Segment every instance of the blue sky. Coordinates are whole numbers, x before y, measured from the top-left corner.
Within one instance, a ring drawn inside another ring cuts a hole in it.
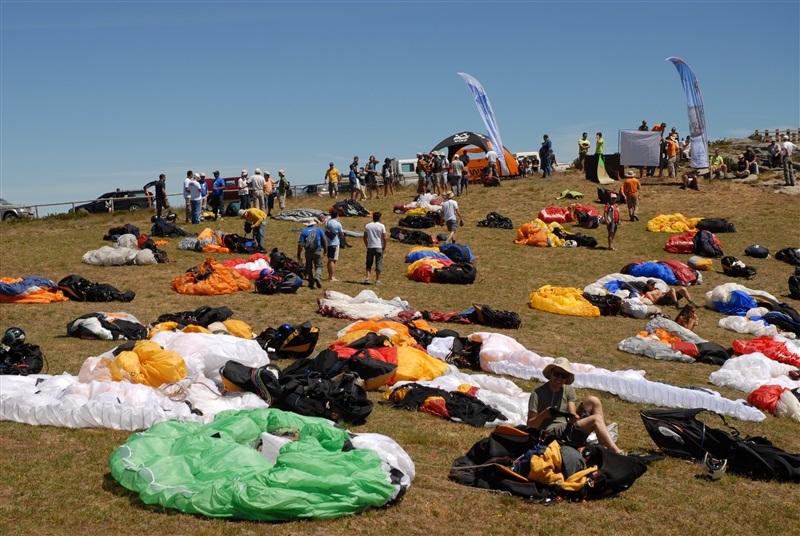
[[[616,149],[618,130],[664,121],[687,133],[685,96],[675,67],[664,59],[679,56],[695,70],[703,96],[710,139],[746,136],[755,129],[800,127],[800,1],[604,2],[402,2],[22,2],[0,1],[0,112],[0,197],[28,204],[90,199],[115,188],[136,188],[166,172],[170,193],[177,193],[186,169],[236,176],[241,168],[285,169],[293,184],[320,182],[330,159],[343,170],[355,155],[407,158],[462,130],[486,132],[466,84],[456,73],[468,72],[481,81],[491,101],[505,146],[513,152],[537,150],[543,133],[550,134],[559,161],[573,160],[580,132],[604,131],[607,153]]]

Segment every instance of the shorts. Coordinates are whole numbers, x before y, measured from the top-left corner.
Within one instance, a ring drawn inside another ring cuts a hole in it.
[[[556,437],[561,437],[568,425],[565,421],[564,423],[560,423],[552,424],[546,428],[547,433]]]
[[[627,207],[631,209],[636,208],[638,207],[639,201],[638,196],[634,196],[630,195],[625,197],[626,201]]]
[[[330,260],[338,261],[338,258],[340,246],[339,245],[335,245],[333,246],[328,246],[327,249],[327,258]]]
[[[607,228],[610,233],[614,233],[617,231],[618,227],[618,223],[614,222],[610,222],[612,223],[607,223]]]
[[[367,248],[366,265],[366,269],[369,270],[371,269],[374,261],[376,272],[382,272],[383,252],[382,248]]]
[[[433,184],[436,185],[444,185],[443,178],[443,174],[441,173],[434,173],[433,176]]]
[[[458,227],[458,222],[454,220],[450,220],[446,222],[447,229],[449,232],[453,232],[457,231]]]

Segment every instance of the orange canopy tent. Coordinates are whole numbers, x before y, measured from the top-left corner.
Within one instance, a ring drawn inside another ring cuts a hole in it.
[[[490,140],[484,135],[473,132],[463,132],[447,137],[435,146],[431,151],[440,151],[447,149],[447,158],[450,162],[454,156],[470,152],[470,161],[467,167],[470,181],[480,181],[483,170],[488,164],[485,154],[491,146]],[[501,177],[519,176],[518,164],[513,155],[504,147],[502,151],[505,165],[497,167]],[[482,154],[481,158],[473,158],[472,153]]]

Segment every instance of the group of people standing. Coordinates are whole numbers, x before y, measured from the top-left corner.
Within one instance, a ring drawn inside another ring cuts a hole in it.
[[[394,197],[394,173],[392,167],[392,159],[385,158],[382,167],[378,169],[379,161],[373,154],[365,166],[360,166],[358,156],[354,156],[354,160],[350,165],[347,177],[351,200],[356,201],[375,198],[380,199],[380,185],[383,184],[383,198]],[[337,199],[341,188],[340,184],[343,180],[343,174],[335,167],[334,162],[330,162],[329,166],[324,175],[324,184],[328,187],[330,198]]]
[[[466,194],[469,184],[468,165],[470,160],[469,155],[465,152],[460,155],[454,155],[449,163],[444,152],[433,151],[429,154],[417,153],[416,171],[418,176],[417,193],[434,193],[442,196],[449,191],[458,196]],[[487,152],[488,172],[491,175],[497,176],[497,153],[490,147]]]
[[[278,171],[279,180],[272,179],[269,171],[262,172],[258,167],[251,177],[246,169],[242,170],[236,182],[241,210],[246,210],[250,208],[256,208],[262,211],[266,210],[267,217],[271,217],[275,202],[277,198],[280,211],[284,210],[286,205],[286,198],[289,193],[291,185],[286,176],[286,171],[282,169]],[[220,219],[225,181],[217,176],[219,172],[215,172],[214,191],[218,199],[218,203],[212,206],[214,213],[214,220]]]
[[[338,213],[335,209],[330,212],[330,216],[321,228],[314,222],[309,222],[306,228],[301,232],[297,247],[297,262],[305,264],[310,289],[322,288],[323,256],[327,259],[328,282],[335,282],[340,281],[336,277],[336,266],[341,248],[346,246],[344,230],[338,219]],[[375,285],[381,285],[380,277],[382,270],[384,253],[387,242],[387,230],[381,221],[382,213],[377,211],[372,213],[372,221],[365,226],[363,236],[363,241],[366,247],[366,256],[364,284],[371,284],[371,275],[374,266],[375,274]]]
[[[196,173],[189,169],[183,182],[182,194],[185,201],[185,223],[199,224],[203,218],[203,211],[210,207],[214,221],[223,219],[226,180],[221,177],[218,170],[213,171],[213,179],[207,179],[204,173]],[[286,197],[289,191],[290,185],[283,170],[279,170],[279,181],[272,180],[268,171],[263,173],[257,168],[251,177],[246,169],[241,172],[235,184],[239,198],[239,205],[241,210],[256,208],[262,211],[267,210],[267,216],[271,217],[276,197],[282,211],[285,207]],[[156,214],[159,219],[170,207],[166,190],[166,175],[161,173],[155,187]]]

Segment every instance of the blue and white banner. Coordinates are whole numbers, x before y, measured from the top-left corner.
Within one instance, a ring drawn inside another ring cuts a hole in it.
[[[500,167],[498,170],[502,175],[503,170],[508,171],[505,159],[504,147],[501,138],[495,117],[491,105],[484,89],[478,80],[466,73],[456,73],[464,79],[472,93],[482,119],[487,129],[488,137],[491,142],[493,148],[498,156],[497,162]]]
[[[691,68],[682,60],[676,57],[671,57],[666,60],[671,61],[679,72],[686,97],[688,110],[689,134],[692,143],[691,147],[690,164],[691,168],[705,168],[709,167],[708,150],[708,136],[705,122],[703,101],[697,80]]]

